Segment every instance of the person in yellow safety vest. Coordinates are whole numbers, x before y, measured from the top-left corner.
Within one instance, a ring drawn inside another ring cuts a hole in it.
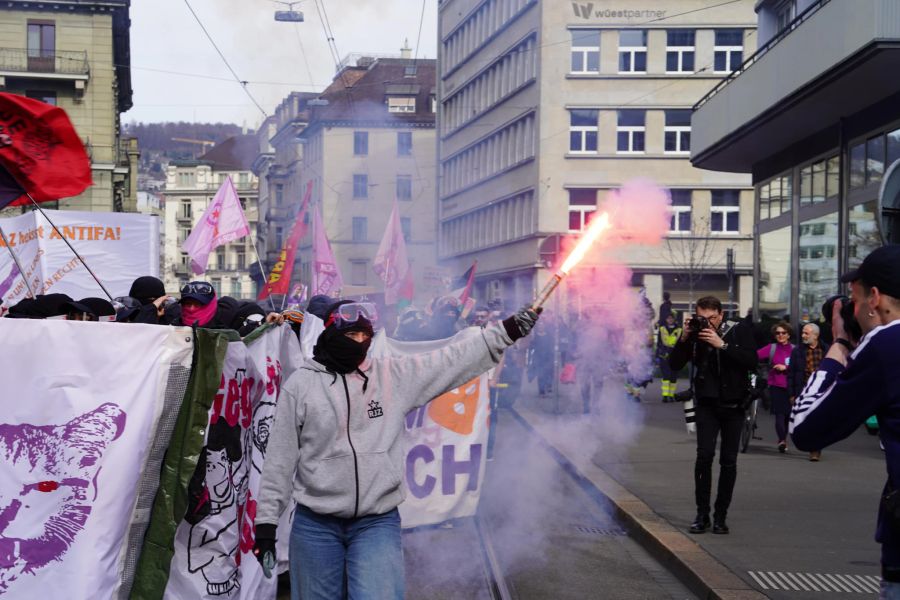
[[[663,403],[675,401],[676,385],[677,375],[669,365],[668,358],[674,346],[682,334],[682,327],[676,325],[676,320],[674,314],[670,313],[666,316],[664,325],[659,328],[657,344],[657,357],[662,377],[662,399]]]

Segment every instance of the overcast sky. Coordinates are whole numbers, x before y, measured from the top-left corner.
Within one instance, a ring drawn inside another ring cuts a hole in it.
[[[255,128],[262,119],[262,114],[236,82],[190,12],[184,0],[138,0],[132,3],[131,58],[135,106],[122,117],[127,122],[191,121],[202,122],[231,122]],[[270,0],[188,0],[240,79],[250,82],[247,87],[269,115],[290,91],[316,91],[330,83],[335,72],[325,33],[313,0],[298,2],[293,9],[304,12],[305,22],[296,24],[274,21],[274,12],[288,8]],[[423,3],[419,0],[319,0],[326,10],[341,58],[350,53],[398,53],[407,37],[414,53]],[[426,0],[418,58],[436,57],[437,0]]]

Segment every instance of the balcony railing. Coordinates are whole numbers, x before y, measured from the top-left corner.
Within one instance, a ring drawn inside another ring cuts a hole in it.
[[[63,51],[49,52],[28,50],[21,48],[0,48],[0,71],[11,72],[60,74],[69,75],[89,75],[89,65],[86,51]]]
[[[761,47],[730,74],[724,78],[692,107],[695,111],[756,62],[766,53],[785,38],[831,0],[817,0],[807,8]]]

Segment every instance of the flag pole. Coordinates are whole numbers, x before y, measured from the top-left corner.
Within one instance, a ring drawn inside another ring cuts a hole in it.
[[[269,277],[266,272],[257,249],[255,240],[252,244],[257,261],[260,268],[261,275],[263,279],[263,285],[264,287],[269,285]]]
[[[83,258],[75,249],[72,245],[53,222],[29,192],[26,192],[26,196],[31,200],[35,207],[42,215],[74,254],[107,296],[111,302],[114,300],[111,294],[87,264]]]
[[[13,250],[9,243],[6,235],[1,226],[0,229],[0,238],[2,238],[3,243],[7,248],[15,263],[31,297],[34,298],[36,297],[29,281],[16,253]]]

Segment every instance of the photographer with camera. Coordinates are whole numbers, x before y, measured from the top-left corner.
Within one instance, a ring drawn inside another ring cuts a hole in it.
[[[845,299],[833,299],[822,309],[825,315],[830,316],[834,342],[795,404],[792,412],[791,433],[796,448],[809,451],[819,449],[848,437],[871,415],[877,415],[887,464],[888,477],[879,508],[876,540],[882,544],[882,599],[900,598],[900,465],[900,371],[896,367],[900,349],[900,245],[889,245],[877,249],[867,256],[859,268],[844,275],[840,281],[851,284],[851,314]],[[862,334],[857,344],[856,334]]]
[[[713,534],[729,534],[726,518],[736,479],[736,465],[745,406],[749,396],[749,372],[757,367],[757,357],[752,332],[744,323],[724,321],[721,300],[708,295],[697,301],[695,314],[686,322],[683,334],[673,349],[668,362],[674,371],[681,370],[688,362],[692,362],[691,390],[696,404],[697,456],[695,466],[695,492],[697,515],[689,531],[698,535],[710,529],[710,510],[712,467],[720,430],[722,435],[718,488],[713,519]]]

